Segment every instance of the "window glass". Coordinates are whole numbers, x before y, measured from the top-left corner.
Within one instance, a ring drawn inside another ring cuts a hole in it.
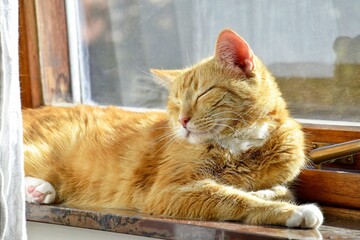
[[[216,37],[222,29],[230,27],[246,39],[256,55],[260,57],[276,77],[285,98],[293,115],[299,118],[350,121],[360,121],[360,7],[360,0],[321,0],[317,1],[277,0],[266,1],[258,0],[209,0],[79,0],[79,12],[82,16],[80,23],[81,35],[81,42],[87,50],[88,79],[82,79],[83,84],[87,85],[90,92],[91,100],[100,104],[112,104],[135,107],[165,107],[167,92],[152,81],[148,68],[171,69],[183,68],[213,54]]]

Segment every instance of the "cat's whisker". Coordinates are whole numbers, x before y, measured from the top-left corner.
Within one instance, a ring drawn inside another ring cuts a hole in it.
[[[216,119],[217,121],[230,120],[234,120],[240,122],[244,124],[244,123],[244,122],[240,120],[242,119],[235,118],[220,118]],[[249,133],[252,129],[251,128],[252,126],[246,123],[245,124],[246,125],[248,126],[246,128],[242,128],[241,129],[242,132],[243,132],[244,129],[246,129],[245,134],[245,135]],[[239,129],[235,129],[236,133],[235,131],[235,134],[240,134],[243,138],[243,133],[239,133],[241,132],[240,131]]]
[[[240,134],[236,129],[230,126],[225,124],[215,123],[214,122],[214,126],[221,126],[229,128],[234,132],[232,133],[236,133],[234,134],[239,133]]]
[[[248,125],[251,127],[245,128],[246,129],[247,129],[244,133],[243,129],[244,130],[244,128],[240,129],[243,131],[240,131],[233,127],[227,124],[219,123],[219,121],[232,120],[240,121],[241,123],[241,119],[237,118],[217,118],[215,123],[214,119],[201,119],[193,123],[196,125],[197,125],[200,130],[202,130],[209,131],[205,128],[212,127],[211,131],[212,130],[216,130],[219,134],[220,137],[221,135],[220,131],[217,130],[213,127],[218,126],[224,126],[231,129],[232,130],[234,134],[239,135],[243,138],[251,131],[252,131],[252,126]],[[201,124],[196,124],[199,123]]]
[[[241,117],[242,117],[246,116],[250,118],[253,122],[255,122],[259,119],[257,119],[250,113],[254,112],[254,109],[250,109],[249,111],[241,111],[241,115],[237,115]],[[240,114],[240,111],[232,111],[234,114],[238,113],[236,114]],[[232,110],[237,110],[233,108],[232,108]]]
[[[242,118],[243,117],[239,115],[238,114],[239,118],[217,118],[218,121],[225,120],[225,119],[230,120],[235,120],[244,125],[245,126],[250,127],[251,125]]]
[[[171,135],[173,136],[168,140],[167,141],[164,145],[157,150],[156,149],[156,153],[160,152],[161,150],[167,147],[169,147],[174,143],[177,138],[176,134],[173,134],[175,135]]]
[[[225,110],[227,111],[223,111],[212,115],[210,116],[214,116],[213,117],[221,114],[232,113],[239,117],[240,118],[245,122],[242,123],[246,123],[244,117],[243,119],[243,115],[242,117],[241,114],[237,112],[229,110]]]
[[[173,137],[175,136],[176,138],[176,133],[175,133],[171,131],[172,132],[166,132],[158,137],[157,137],[153,139],[149,142],[147,143],[148,147],[143,151],[139,158],[141,159],[141,158],[145,153],[159,142],[162,141],[167,140],[165,139]]]
[[[202,123],[199,125],[203,128],[207,127],[205,126],[207,125],[211,125],[216,121],[213,119],[206,119],[208,120],[203,120],[199,123]],[[240,119],[236,118],[216,118],[217,123],[218,122],[220,121],[231,120],[240,121]]]
[[[164,81],[159,77],[154,74],[154,75],[148,72],[137,67],[137,71],[138,70],[146,75],[151,79],[149,80],[155,79],[155,82],[160,82],[160,83]],[[152,85],[150,86],[154,88],[152,89],[159,90],[160,92],[160,90],[164,90],[164,86],[163,85],[156,84]],[[157,89],[155,89],[156,87],[156,85],[157,85]],[[153,80],[152,82],[154,82]]]
[[[142,73],[149,77],[149,80],[156,78],[157,79],[160,81],[162,80],[158,77],[150,73],[149,72],[138,67],[135,68],[140,71]],[[156,86],[154,83],[154,87]],[[158,87],[162,87],[160,86],[158,85]]]
[[[189,58],[189,49],[187,49],[186,52],[186,58],[189,65],[190,67],[192,65]]]
[[[253,124],[257,124],[255,123],[259,120],[256,118],[251,114],[247,112],[243,112],[241,113],[244,115],[240,116],[243,120],[245,123],[245,120],[248,126],[251,126]],[[245,117],[249,118],[252,122],[252,124],[250,124],[248,120],[247,122],[245,119],[244,117]]]
[[[239,121],[240,123],[241,119],[237,118],[218,118],[215,120],[220,121],[230,120]]]
[[[151,78],[157,77],[155,76],[149,72],[138,67],[136,67],[136,69],[143,73]]]
[[[246,117],[250,118],[252,122],[257,122],[258,120],[258,118],[256,118],[249,112],[243,112],[242,114],[244,115],[242,117],[246,116]]]
[[[150,144],[155,143],[155,144],[165,139],[174,135],[176,135],[176,133],[175,133],[171,131],[172,132],[166,132],[163,134],[151,140],[148,144]]]
[[[252,123],[251,124],[244,121],[243,119],[239,118],[223,117],[225,118],[220,118],[212,119],[206,118],[198,119],[200,120],[194,122],[194,126],[195,124],[199,130],[204,130],[208,132],[209,132],[208,128],[210,127],[219,126],[225,126],[226,128],[230,128],[233,131],[234,135],[240,136],[242,138],[248,138],[245,136],[247,136],[257,129],[254,127],[256,127],[257,121],[256,121]],[[225,124],[225,122],[230,120],[232,121],[236,121],[241,123],[246,126],[239,129],[235,129],[237,128],[233,126],[228,124]],[[263,114],[258,117],[259,119],[265,116],[267,114]],[[215,129],[218,133],[220,137],[221,135],[220,131]],[[218,112],[216,115],[220,115]],[[212,117],[216,114],[212,115],[210,116]],[[213,130],[214,128],[210,129]]]
[[[201,130],[208,127],[210,125],[215,121],[211,119],[199,119],[199,120],[194,122],[194,125],[198,127],[196,128],[200,128],[198,129]]]
[[[172,127],[168,126],[164,126],[160,127],[152,128],[153,130],[162,129],[172,129]]]
[[[221,135],[220,131],[219,131],[215,128],[214,128],[210,130],[213,131],[217,133],[220,138]],[[208,130],[207,132],[211,135],[212,135],[210,131]]]

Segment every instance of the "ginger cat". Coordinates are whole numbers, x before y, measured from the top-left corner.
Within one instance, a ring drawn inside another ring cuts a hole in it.
[[[233,31],[226,29],[220,33],[216,45],[215,55],[190,68],[181,70],[152,70],[157,80],[169,88],[168,112],[153,112],[138,113],[125,111],[115,107],[76,106],[72,107],[46,107],[39,109],[23,110],[27,201],[46,204],[59,203],[82,208],[89,206],[112,208],[129,208],[153,214],[181,218],[212,220],[235,220],[251,224],[270,224],[290,227],[317,228],[322,224],[323,216],[318,207],[312,204],[298,206],[291,202],[292,196],[285,185],[296,177],[306,162],[304,152],[304,137],[300,126],[289,115],[275,80],[260,60],[255,56],[247,43]]]

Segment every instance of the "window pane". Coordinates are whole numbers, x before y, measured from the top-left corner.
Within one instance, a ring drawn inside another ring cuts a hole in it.
[[[360,15],[360,0],[321,0],[317,1],[277,0],[268,1],[256,0],[251,1],[227,0],[173,0],[80,0],[79,9],[83,14],[81,25],[83,43],[88,49],[89,80],[92,100],[100,104],[112,104],[136,107],[165,107],[167,92],[152,82],[148,69],[153,68],[167,69],[182,68],[197,62],[201,59],[212,55],[217,35],[224,28],[230,27],[244,37],[252,47],[255,54],[261,58],[277,78],[280,87],[293,115],[300,118],[329,120],[360,121],[360,37],[359,33]]]

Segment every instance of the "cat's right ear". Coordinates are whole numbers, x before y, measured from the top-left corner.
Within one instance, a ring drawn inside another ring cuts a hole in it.
[[[218,60],[223,64],[224,64],[228,67],[233,68],[240,68],[245,74],[250,75],[255,68],[255,64],[253,52],[247,42],[240,36],[236,33],[230,29],[225,29],[219,34],[216,45],[216,50],[215,55]]]
[[[183,70],[164,70],[154,69],[150,69],[150,71],[154,76],[154,80],[161,85],[169,89],[171,86],[175,78],[183,72]]]

